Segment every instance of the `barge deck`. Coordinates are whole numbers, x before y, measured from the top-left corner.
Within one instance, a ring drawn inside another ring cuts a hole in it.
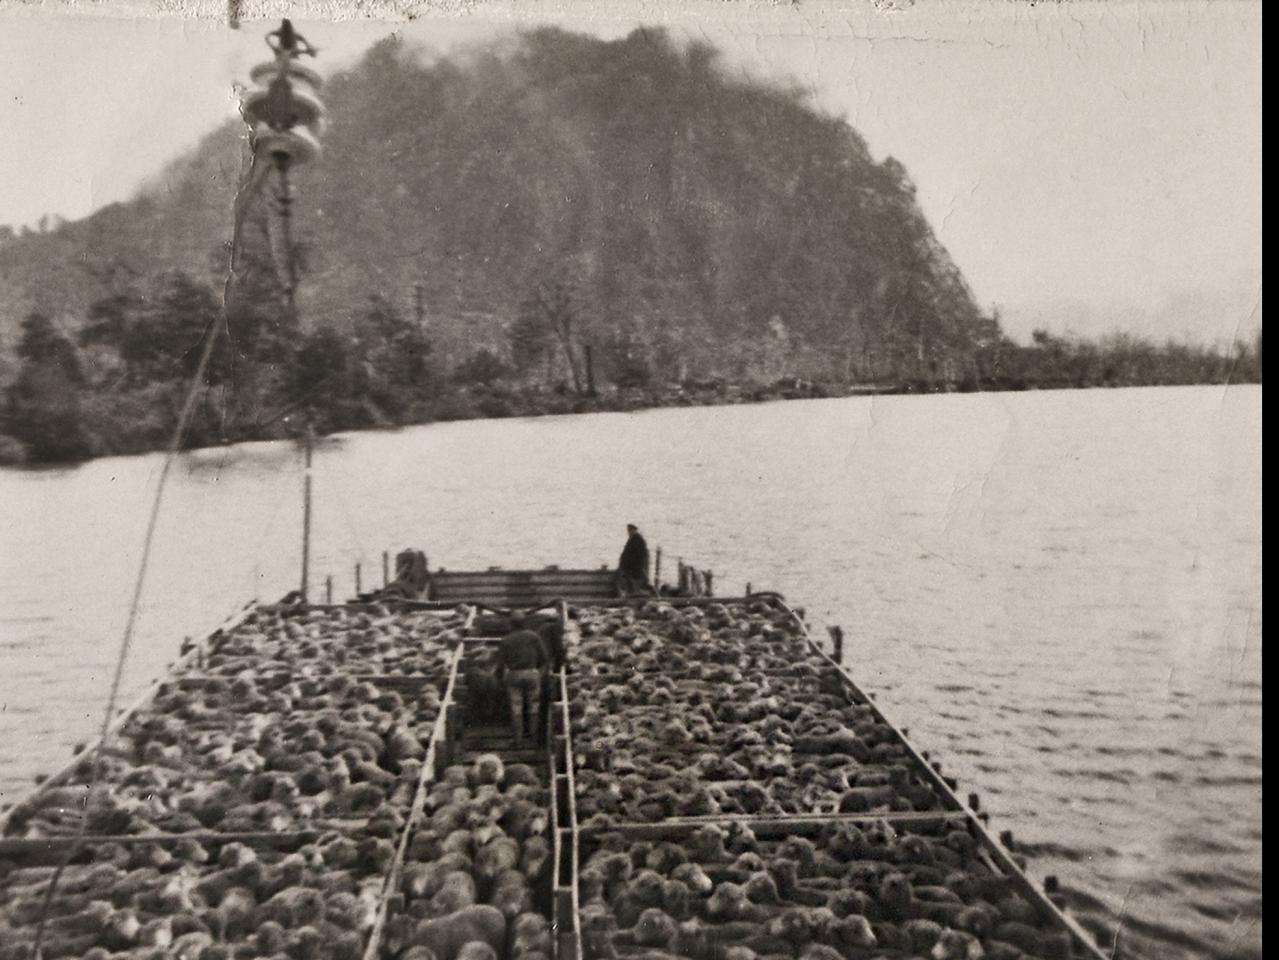
[[[613,597],[608,571],[437,572],[419,599],[385,598],[342,604],[250,605],[183,655],[111,729],[0,818],[0,959],[36,957],[489,960],[837,958],[1102,958],[1091,936],[1026,875],[1019,856],[990,835],[986,814],[888,719],[778,594],[624,599]],[[556,618],[565,630],[568,667],[553,677],[542,742],[515,747],[497,704],[477,687],[475,665],[506,628],[510,605]]]

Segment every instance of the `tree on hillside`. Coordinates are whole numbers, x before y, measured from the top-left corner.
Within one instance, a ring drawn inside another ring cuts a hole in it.
[[[514,369],[522,376],[530,376],[536,368],[547,360],[551,347],[551,333],[542,312],[527,303],[510,327],[508,336]]]
[[[367,314],[357,322],[356,340],[359,353],[355,370],[355,391],[374,405],[373,414],[398,417],[429,398],[438,390],[438,376],[432,365],[432,345],[428,336],[413,322],[405,318],[394,304],[378,294],[370,298]]]
[[[17,352],[22,362],[17,379],[7,390],[6,432],[23,443],[35,460],[56,462],[80,459],[94,454],[93,445],[85,432],[81,412],[81,390],[84,384],[84,377],[75,346],[45,315],[33,312],[24,319]]]
[[[136,287],[131,285],[95,300],[90,306],[86,323],[80,330],[78,338],[81,346],[100,346],[115,347],[124,342],[134,317],[144,307],[145,297]]]
[[[471,355],[454,370],[454,381],[463,384],[475,384],[488,386],[508,375],[510,371],[506,365],[492,350],[482,348]]]
[[[272,416],[271,421],[296,414],[321,432],[364,425],[364,420],[355,416],[353,408],[356,401],[355,372],[356,359],[352,350],[352,338],[342,335],[331,326],[323,325],[301,338],[291,364],[287,368],[281,393],[282,407]]]
[[[32,312],[23,320],[21,337],[17,347],[17,354],[24,363],[35,365],[46,365],[56,368],[69,384],[77,386],[83,383],[84,378],[75,344],[41,312]]]
[[[611,332],[603,341],[600,352],[602,371],[607,378],[620,388],[646,387],[653,382],[654,374],[650,351],[633,329],[619,329]]]
[[[582,364],[576,339],[577,312],[571,287],[567,281],[558,277],[549,277],[539,282],[525,301],[521,313],[527,323],[538,324],[557,339],[569,368],[575,393],[582,396],[585,391]]]
[[[128,378],[135,385],[186,379],[195,374],[207,337],[215,335],[223,320],[222,309],[212,290],[183,272],[175,271],[160,278],[147,299],[126,323],[117,348],[126,366]],[[219,383],[229,370],[229,352],[224,338],[206,372],[206,383]]]

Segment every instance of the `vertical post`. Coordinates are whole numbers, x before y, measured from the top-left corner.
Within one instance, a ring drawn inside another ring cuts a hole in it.
[[[460,752],[456,747],[461,737],[459,718],[459,705],[455,703],[449,703],[446,709],[445,732],[445,741],[448,746],[448,753],[449,761],[453,762]]]
[[[291,328],[297,319],[295,294],[296,286],[296,260],[292,246],[291,235],[291,189],[288,175],[289,157],[283,153],[278,153],[274,155],[279,178],[279,188],[278,201],[280,206],[281,228],[285,261],[285,299],[288,323]]]
[[[661,580],[661,569],[662,551],[659,545],[655,551],[655,559],[653,577],[653,586],[656,590],[660,590]]]
[[[389,586],[389,555],[388,551],[383,551],[382,556],[383,587]]]
[[[842,627],[838,626],[831,626],[828,629],[832,642],[833,652],[833,658],[838,664],[842,665],[843,661],[843,649],[844,633]]]
[[[304,502],[303,535],[300,591],[303,604],[307,603],[309,598],[309,564],[312,500],[312,431],[308,423],[305,435]]]
[[[749,596],[753,593],[751,582],[748,581],[745,586],[745,595]]]
[[[713,580],[714,576],[713,572],[708,569],[705,573],[706,589],[706,594],[709,598],[714,596],[713,589]]]
[[[330,575],[326,577],[326,604],[332,605],[333,600],[333,577]]]
[[[362,579],[361,574],[362,570],[361,563],[357,562],[355,565],[355,590],[357,597],[362,591]]]

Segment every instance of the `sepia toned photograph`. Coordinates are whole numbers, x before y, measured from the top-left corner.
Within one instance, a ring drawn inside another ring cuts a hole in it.
[[[365,2],[0,2],[0,960],[1261,960],[1262,946],[1261,2],[937,0]]]

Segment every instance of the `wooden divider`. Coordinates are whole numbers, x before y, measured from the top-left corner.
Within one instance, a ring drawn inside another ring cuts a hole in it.
[[[550,782],[548,786],[552,851],[551,899],[553,942],[552,949],[555,960],[571,952],[571,942],[565,937],[569,926],[567,919],[572,907],[571,893],[566,896],[562,891],[567,876],[571,882],[571,868],[566,859],[571,851],[571,842],[566,845],[564,827],[568,820],[565,764],[572,761],[565,749],[562,687],[557,709],[548,710],[547,726],[548,744],[550,752]]]
[[[549,757],[550,780],[548,785],[552,848],[551,905],[552,948],[554,960],[578,960],[580,953],[574,954],[575,941],[572,934],[575,912],[573,891],[574,879],[574,845],[572,841],[575,804],[569,785],[569,773],[574,762],[571,751],[566,670],[562,668],[555,676],[557,696],[553,705],[548,711],[546,732]],[[568,623],[566,603],[556,602],[556,609],[563,627]]]
[[[691,671],[676,671],[659,669],[642,669],[634,668],[623,672],[573,673],[574,681],[602,684],[624,684],[634,677],[659,676],[676,682],[683,681],[711,683],[722,682]],[[756,677],[803,678],[806,674],[797,671],[795,667],[747,667],[738,669],[745,678]],[[823,667],[829,672],[833,672],[833,668]]]
[[[790,825],[864,824],[883,823],[894,824],[956,822],[963,822],[967,819],[965,811],[889,811],[878,813],[793,813],[744,815],[724,814],[672,817],[659,821],[663,824],[692,829],[705,824],[730,821],[752,827],[776,825],[783,827]]]
[[[432,602],[478,602],[500,607],[525,607],[542,605],[559,598],[589,602],[617,597],[614,573],[610,570],[572,570],[546,569],[539,570],[437,571],[430,577],[429,597]]]
[[[70,847],[81,844],[87,847],[104,844],[117,844],[123,846],[142,844],[166,846],[185,841],[222,844],[234,842],[282,848],[296,847],[332,832],[357,833],[367,826],[367,820],[353,821],[318,822],[302,830],[225,832],[215,831],[199,831],[179,833],[167,833],[68,835],[32,838],[14,838],[0,839],[0,857],[21,858],[29,864],[40,854],[62,854]]]
[[[264,613],[299,613],[314,610],[342,610],[358,612],[374,612],[379,608],[396,611],[401,610],[442,611],[454,610],[461,606],[485,608],[501,613],[509,612],[510,607],[502,608],[481,597],[470,597],[464,600],[430,600],[390,597],[371,602],[354,602],[334,604],[263,604],[256,609]],[[545,598],[526,603],[518,603],[511,606],[525,610],[551,606],[563,599],[571,605],[607,608],[640,605],[655,600],[678,607],[757,602],[769,602],[770,598],[778,595],[766,592],[721,597],[715,596],[689,597],[658,597],[647,595],[628,597],[611,596],[603,598],[576,597],[570,593],[550,594]]]
[[[555,745],[551,790],[554,824],[553,852],[554,870],[552,891],[553,927],[556,933],[555,946],[557,960],[583,960],[579,900],[580,835],[577,821],[575,795],[574,761],[572,748],[571,719],[566,669],[562,668],[558,675],[559,696],[558,732],[552,730]]]
[[[654,822],[632,822],[582,828],[581,833],[588,836],[598,833],[619,833],[630,838],[650,840],[671,840],[684,837],[703,827],[730,824],[748,827],[762,840],[795,836],[814,836],[833,824],[867,825],[884,822],[894,825],[932,825],[942,823],[967,824],[967,817],[962,811],[910,811],[875,815],[865,814],[809,814],[743,815],[723,814],[693,817],[669,818]]]
[[[365,674],[345,674],[355,683],[367,682],[375,686],[406,690],[417,689],[433,683],[447,683],[448,671],[437,672],[404,674],[387,673]],[[235,675],[198,673],[167,677],[162,683],[173,683],[182,688],[203,686],[212,683],[230,681]],[[300,675],[284,669],[272,672],[254,674],[255,682],[283,679],[286,683]],[[322,679],[322,676],[301,676],[300,680]]]

